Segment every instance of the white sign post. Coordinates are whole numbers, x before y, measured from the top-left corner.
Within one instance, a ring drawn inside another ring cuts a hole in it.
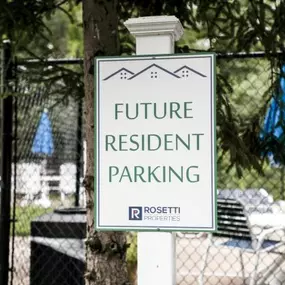
[[[138,235],[138,245],[137,254],[138,264],[137,273],[138,285],[162,284],[167,285],[176,285],[176,233],[158,232],[149,233],[145,232],[140,232]],[[183,28],[179,20],[175,17],[159,16],[161,17],[150,17],[134,19],[129,19],[125,24],[128,29],[136,38],[136,55],[151,54],[170,54],[174,53],[174,41],[178,41],[183,34]]]
[[[215,108],[214,55],[210,53],[185,55],[171,55],[174,51],[174,41],[179,39],[183,33],[182,25],[175,16],[160,16],[131,19],[124,24],[136,38],[136,56],[128,57],[106,57],[96,58],[96,81],[95,122],[96,126],[95,141],[96,146],[95,179],[96,192],[95,225],[97,230],[204,231],[213,231],[216,227],[215,164]],[[174,285],[176,273],[175,264],[175,234],[168,232],[139,232],[138,237],[138,285],[157,284]]]

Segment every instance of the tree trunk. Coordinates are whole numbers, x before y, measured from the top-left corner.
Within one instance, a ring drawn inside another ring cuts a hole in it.
[[[124,285],[128,283],[126,260],[125,259],[127,246],[126,235],[122,232],[96,232],[94,228],[94,68],[93,64],[94,58],[99,55],[119,55],[118,26],[117,1],[103,0],[83,0],[84,49],[84,73],[85,95],[86,140],[87,144],[87,167],[86,171],[85,184],[87,199],[87,230],[86,253],[86,272],[85,277],[86,285],[96,284],[97,285]]]

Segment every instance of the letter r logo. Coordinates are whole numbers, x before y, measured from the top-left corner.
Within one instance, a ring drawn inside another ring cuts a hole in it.
[[[142,207],[129,207],[129,220],[142,220]]]

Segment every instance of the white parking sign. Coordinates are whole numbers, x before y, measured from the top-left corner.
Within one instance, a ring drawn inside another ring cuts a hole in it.
[[[216,181],[215,94],[215,58],[213,53],[201,54],[162,56],[107,57],[96,58],[95,103],[95,210],[96,229],[125,230],[212,231],[216,229]]]

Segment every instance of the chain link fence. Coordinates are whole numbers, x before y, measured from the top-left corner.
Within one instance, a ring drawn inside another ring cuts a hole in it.
[[[13,123],[14,133],[12,175],[12,222],[10,245],[10,285],[84,284],[84,242],[86,229],[85,218],[85,196],[82,184],[85,166],[83,120],[83,87],[79,85],[81,70],[81,61],[74,62],[57,60],[46,64],[35,61],[18,63],[14,93],[14,116]],[[218,225],[218,231],[212,234],[204,233],[177,233],[177,284],[183,285],[198,284],[285,284],[284,244],[285,208],[284,204],[285,186],[284,167],[273,159],[271,153],[262,165],[263,175],[252,167],[241,172],[237,167],[231,167],[229,151],[224,154],[218,137]],[[262,53],[249,55],[229,55],[219,56],[217,60],[217,71],[223,84],[223,89],[218,87],[218,92],[224,92],[232,110],[232,119],[242,133],[246,131],[246,126],[261,126],[257,130],[262,137],[270,124],[277,128],[282,112],[273,104],[274,91],[271,87],[281,80],[280,71],[282,66],[279,55],[270,61]],[[136,233],[128,233],[129,247],[127,257],[129,272],[132,284],[136,284]],[[51,85],[43,84],[43,80],[50,80]],[[278,117],[278,120],[269,116]],[[270,117],[272,122],[268,123]]]
[[[238,169],[231,166],[229,152],[223,153],[219,136],[216,149],[219,157],[218,164],[217,184],[218,190],[218,229],[214,234],[200,233],[178,233],[177,238],[177,284],[199,284],[285,284],[284,243],[285,208],[284,195],[284,166],[276,161],[270,151],[262,166],[263,175],[253,167],[240,173]],[[259,132],[256,137],[274,136],[276,140],[282,141],[283,126],[281,122],[284,110],[282,112],[284,86],[281,61],[277,57],[271,60],[266,59],[262,54],[257,53],[250,55],[227,55],[218,57],[217,64],[218,75],[226,82],[228,94],[227,98],[233,111],[232,119],[239,128],[241,137],[246,131],[246,127]],[[281,90],[281,97],[277,94]],[[229,133],[234,130],[228,129]],[[234,149],[229,150],[234,153]]]
[[[15,140],[13,146],[12,181],[13,205],[12,220],[14,220],[11,231],[11,266],[13,270],[10,275],[10,284],[82,284],[84,271],[84,258],[85,218],[85,195],[82,183],[85,169],[84,162],[83,104],[83,89],[79,83],[75,88],[67,87],[67,77],[78,77],[76,81],[80,82],[81,66],[80,61],[74,64],[68,61],[62,63],[58,61],[46,63],[35,61],[18,62],[14,90],[14,116],[13,123]]]

